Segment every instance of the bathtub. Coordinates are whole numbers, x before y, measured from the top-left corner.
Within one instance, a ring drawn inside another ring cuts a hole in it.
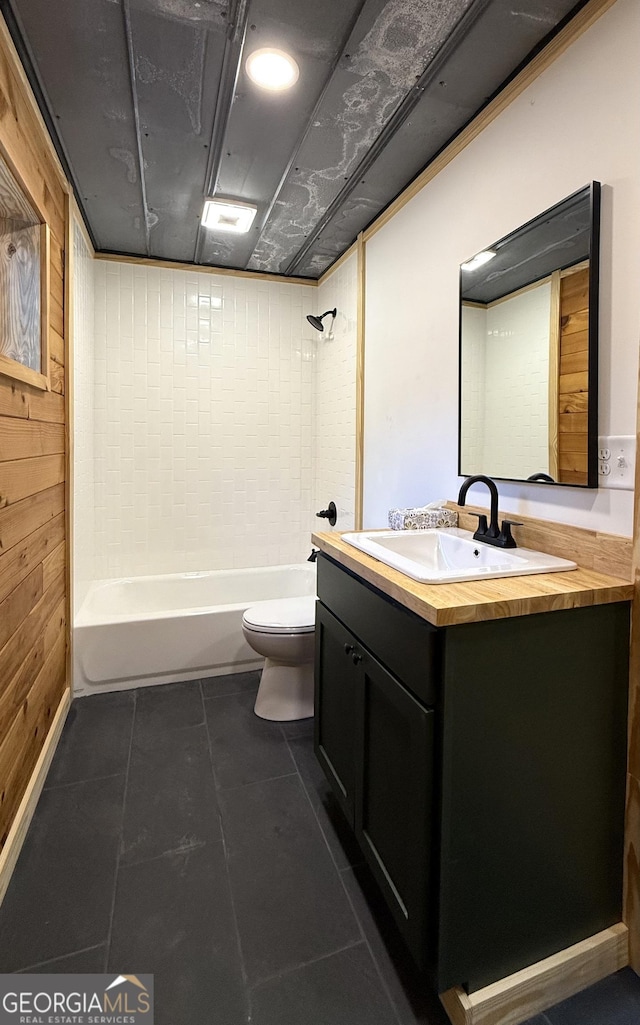
[[[245,642],[241,628],[244,609],[261,601],[316,594],[316,567],[312,562],[298,565],[149,576],[93,582],[75,620],[73,636],[74,660],[74,691],[76,695],[202,678],[260,668],[263,661]]]

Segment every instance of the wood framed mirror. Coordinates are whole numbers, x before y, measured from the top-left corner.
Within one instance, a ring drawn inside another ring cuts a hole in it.
[[[4,151],[0,148],[0,374],[43,390],[50,390],[49,363],[49,300],[50,246],[49,225]]]

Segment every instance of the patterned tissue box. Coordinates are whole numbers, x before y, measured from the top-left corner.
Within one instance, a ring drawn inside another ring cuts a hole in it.
[[[394,530],[418,530],[431,529],[439,527],[456,527],[458,523],[458,516],[457,512],[444,508],[434,508],[423,507],[421,508],[397,509],[390,510],[388,515],[389,527]]]

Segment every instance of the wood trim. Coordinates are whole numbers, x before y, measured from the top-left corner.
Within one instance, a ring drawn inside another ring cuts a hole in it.
[[[468,994],[458,987],[441,994],[440,999],[453,1025],[516,1025],[538,1014],[622,968],[628,964],[628,932],[626,926],[620,923],[489,986],[472,994]]]
[[[485,308],[489,309],[502,304],[525,293],[535,289],[551,281],[551,275],[544,277],[519,288],[486,304]]]
[[[368,241],[471,143],[523,92],[560,56],[614,4],[617,0],[590,0],[547,45],[460,133],[372,223],[364,232],[364,242]]]
[[[68,192],[70,187],[46,125],[17,52],[4,18],[0,14],[0,42],[12,66],[11,70],[21,85],[23,97],[29,106],[41,130],[41,140],[51,164],[57,175],[64,191]]]
[[[628,734],[628,765],[625,819],[625,849],[623,895],[623,919],[630,931],[630,964],[634,971],[640,975],[640,459],[636,459],[635,476],[633,549],[632,556],[632,576],[634,583],[634,599],[632,608],[630,659]],[[640,440],[640,385],[639,381],[638,396],[636,438]]]
[[[558,458],[559,446],[559,380],[560,358],[560,271],[554,271],[551,276],[550,319],[549,336],[549,366],[548,389],[548,446],[549,474],[555,480],[559,480]]]
[[[71,217],[78,224],[83,236],[85,244],[94,259],[96,256],[96,252],[90,237],[80,208],[72,192],[67,193],[69,211],[67,214],[67,220]],[[67,236],[67,245],[69,240],[69,233]]]
[[[65,527],[66,547],[65,570],[66,626],[66,678],[73,698],[73,645],[74,575],[73,571],[74,557],[74,491],[75,487],[74,458],[74,319],[75,314],[73,289],[74,273],[74,225],[78,223],[86,242],[86,232],[75,201],[71,195],[67,194],[65,206],[66,227],[64,281],[64,338],[65,390]],[[90,253],[94,252],[90,245]]]
[[[14,819],[6,842],[0,854],[0,905],[3,900],[25,839],[65,722],[70,705],[70,691],[67,687],[62,697],[37,762]]]
[[[581,271],[589,269],[590,265],[589,259],[581,261],[581,262],[564,269],[559,272],[562,279],[569,277],[572,275]]]
[[[365,318],[366,296],[366,250],[362,231],[357,238],[357,256],[358,260],[357,277],[357,339],[356,362],[356,417],[355,492],[354,513],[355,529],[362,529],[363,519],[364,459],[364,410],[365,394],[364,385],[365,363]]]
[[[45,222],[41,226],[41,250],[40,254],[41,264],[41,321],[40,325],[41,337],[41,368],[46,369],[45,377],[47,384],[46,390],[50,392],[50,340],[51,280],[50,261],[51,257],[50,234],[49,224]]]
[[[108,253],[96,252],[95,259],[111,262],[116,262],[163,269],[180,270],[190,272],[205,273],[259,280],[317,287],[319,283],[316,279],[292,277],[255,271],[238,270],[207,265],[194,264]]]
[[[336,271],[358,250],[358,239],[356,238],[349,248],[324,272],[317,281],[317,285],[319,286],[325,283],[333,274]]]
[[[0,355],[0,375],[5,376],[29,385],[42,391],[50,391],[50,379],[48,375],[44,375],[7,357]]]
[[[632,580],[632,558],[633,540],[629,538],[551,521],[546,521],[512,512],[506,515],[510,518],[517,517],[520,524],[512,529],[519,546],[529,548],[576,561],[580,567],[602,573],[614,575],[628,581]],[[467,530],[477,530],[477,516],[470,515],[472,511],[489,513],[487,509],[468,505],[461,507],[453,502],[447,502],[446,506],[458,512],[460,527]]]

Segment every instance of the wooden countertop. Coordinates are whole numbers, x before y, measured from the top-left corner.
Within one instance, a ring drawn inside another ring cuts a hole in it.
[[[312,540],[314,545],[337,562],[435,626],[446,626],[629,600],[633,598],[634,587],[631,582],[580,567],[572,571],[434,585],[421,583],[363,553],[343,540],[339,533],[313,533]]]

